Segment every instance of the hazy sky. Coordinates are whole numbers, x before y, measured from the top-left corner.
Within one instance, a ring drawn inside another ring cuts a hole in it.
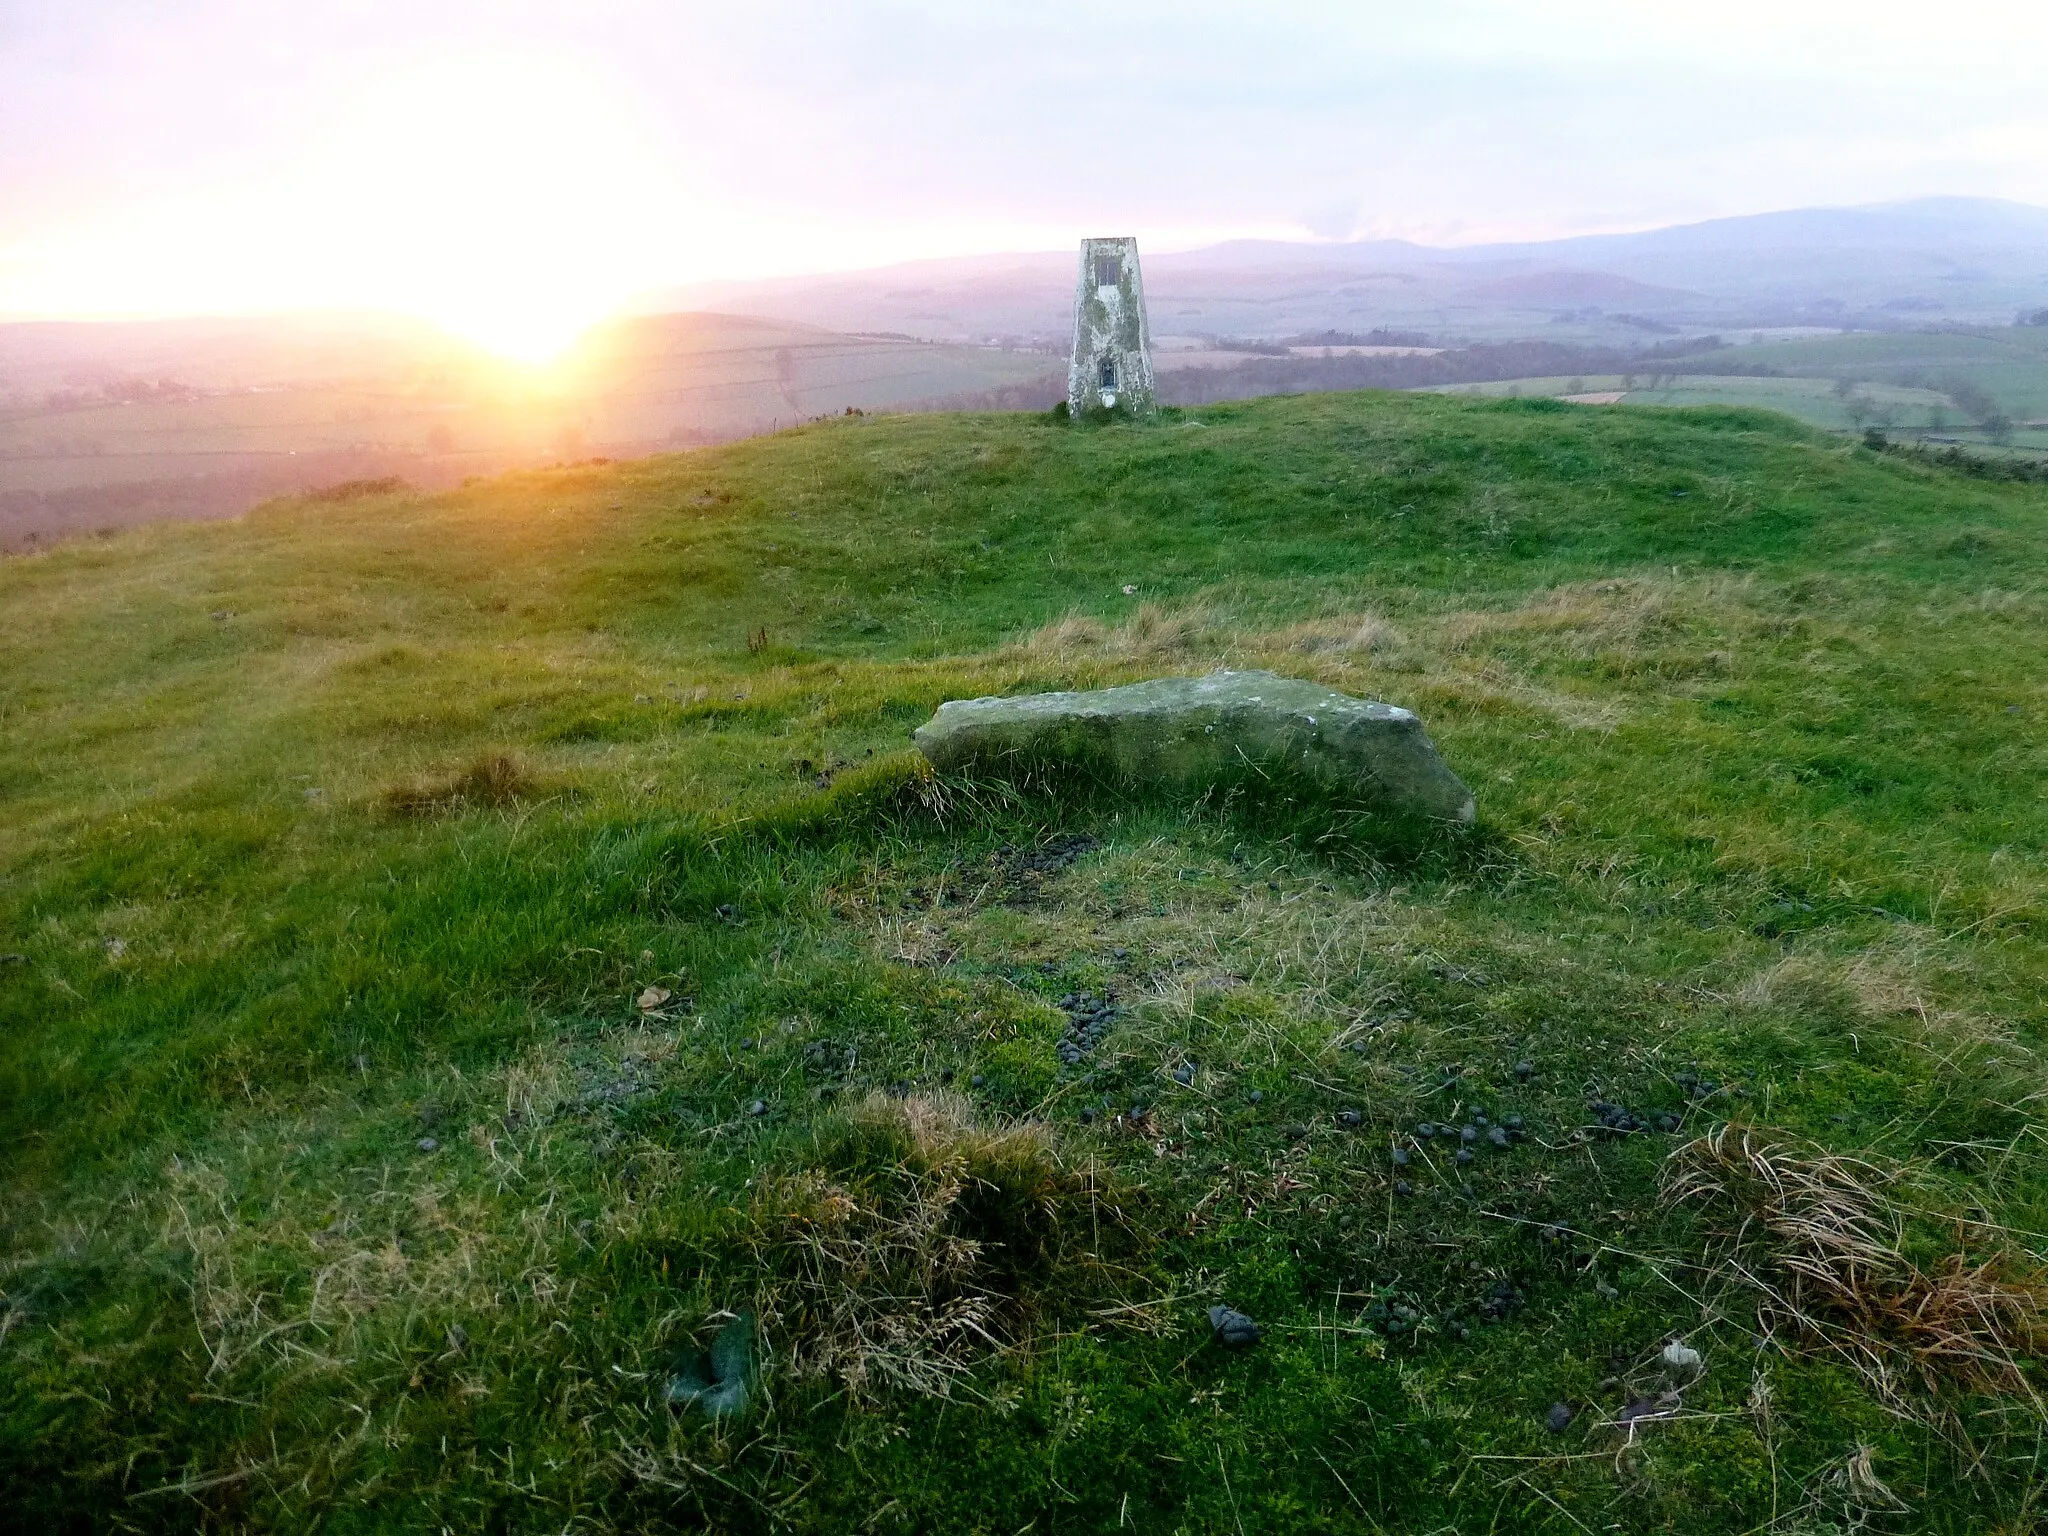
[[[1135,232],[1154,250],[1234,235],[1394,235],[1453,242],[1628,228],[1773,208],[1960,192],[2048,202],[2048,6],[1958,0],[1939,6],[1834,0],[1348,0],[1080,0],[720,0],[0,0],[0,314],[180,312],[319,304],[391,304],[476,330],[517,304],[539,325],[586,318],[638,290],[669,282],[870,264],[914,255],[1069,246],[1084,232]]]

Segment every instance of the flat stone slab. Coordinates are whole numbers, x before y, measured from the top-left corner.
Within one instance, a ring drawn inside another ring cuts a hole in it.
[[[913,738],[926,757],[941,771],[1003,771],[1049,762],[1073,762],[1105,769],[1126,781],[1184,786],[1246,774],[1298,776],[1402,814],[1469,823],[1476,812],[1471,792],[1443,761],[1413,712],[1263,671],[1222,671],[1203,677],[1165,678],[1092,692],[1060,692],[945,702]]]

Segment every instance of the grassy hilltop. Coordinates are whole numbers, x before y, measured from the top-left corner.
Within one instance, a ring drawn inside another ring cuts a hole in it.
[[[276,504],[234,525],[158,527],[0,564],[0,1528],[373,1531],[2027,1531],[2040,1520],[2042,1246],[2048,1215],[2041,1093],[2048,493],[1867,451],[1765,413],[1361,395],[1258,400],[1093,430],[1011,415],[849,419],[686,456],[513,475],[446,494]],[[908,732],[945,697],[1124,681],[1223,665],[1268,667],[1414,707],[1480,802],[1472,835],[1403,843],[1345,808],[1240,791],[1200,799],[934,781],[906,751]],[[663,1400],[690,1355],[742,1311],[761,1329],[751,1407],[725,1421]],[[1265,1338],[1239,1354],[1210,1343],[1205,1309],[1221,1300],[1257,1318]],[[1673,1339],[1699,1351],[1702,1371],[1660,1363]]]

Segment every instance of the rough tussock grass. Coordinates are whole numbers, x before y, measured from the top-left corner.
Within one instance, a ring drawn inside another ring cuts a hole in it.
[[[1914,1372],[1935,1395],[1954,1387],[2020,1395],[2040,1408],[2028,1366],[2048,1340],[2048,1279],[2022,1259],[2014,1235],[1998,1223],[1952,1219],[1953,1235],[1969,1245],[1922,1260],[1908,1250],[1909,1220],[1919,1215],[1895,1196],[1903,1172],[1861,1159],[1797,1146],[1754,1127],[1724,1124],[1675,1151],[1666,1185],[1667,1198],[1730,1207],[1744,1219],[1728,1233],[1728,1268],[1763,1297],[1759,1315],[1765,1329],[1818,1345],[1845,1359],[1892,1404],[1914,1411],[1900,1377]]]
[[[1102,1302],[1133,1277],[1107,1255],[1131,1254],[1135,1231],[1096,1167],[1066,1167],[1050,1131],[1042,1122],[983,1127],[966,1098],[943,1092],[894,1097],[876,1093],[825,1123],[803,1169],[768,1179],[756,1195],[754,1249],[767,1280],[759,1304],[794,1378],[828,1378],[861,1398],[895,1388],[945,1397],[988,1354],[1031,1344],[1044,1315]]]
[[[2000,1305],[2011,1369],[1921,1371],[1888,1312],[1883,1386],[1785,1324],[1728,1256],[1788,1296],[1783,1243],[1733,1199],[1668,1201],[1669,1153],[1727,1123],[1775,1127],[1773,1145],[1886,1170],[1904,1234],[1877,1294],[1929,1319],[1982,1277],[2024,1288],[2048,1214],[2040,1112],[2043,641],[2048,519],[2040,492],[1902,466],[1753,414],[1592,413],[1368,397],[1214,407],[1202,432],[987,417],[841,423],[698,455],[155,531],[0,566],[0,953],[0,1133],[0,1521],[26,1529],[1135,1530],[2027,1528],[2040,1504],[2038,1365]],[[1471,837],[1402,842],[1352,808],[1234,784],[1178,801],[1058,774],[1021,787],[942,780],[903,749],[943,697],[1105,684],[1220,665],[1262,666],[1415,707],[1481,802]],[[744,1309],[766,1317],[767,1376],[746,1418],[714,1421],[668,1401],[674,1356]],[[1630,1415],[1675,1336],[1705,1357],[1678,1410]],[[1203,1310],[1227,1299],[1266,1330],[1245,1354],[1207,1346]],[[1071,1062],[1069,997],[1113,998],[1114,1016]],[[503,753],[539,788],[505,798],[468,766]],[[1827,1329],[1863,1327],[1813,1279],[1801,1304]],[[387,813],[386,788],[417,784],[425,815]]]
[[[413,817],[452,812],[470,808],[502,808],[536,796],[540,790],[533,776],[510,754],[497,753],[480,756],[458,771],[437,778],[413,780],[387,788],[380,798],[384,809],[393,816]]]

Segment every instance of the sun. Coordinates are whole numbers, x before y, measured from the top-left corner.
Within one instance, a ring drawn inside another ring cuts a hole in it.
[[[594,296],[588,288],[568,296],[549,295],[530,287],[516,287],[498,292],[481,292],[469,298],[440,305],[427,303],[415,306],[416,312],[445,331],[505,359],[534,368],[558,361],[592,326],[608,316],[615,305],[592,301]]]
[[[353,220],[348,244],[359,287],[509,359],[540,365],[561,356],[587,329],[651,283],[681,238],[672,198],[662,196],[674,179],[649,148],[651,135],[601,83],[554,59],[464,58],[395,73],[364,96],[326,147],[318,176],[337,206],[368,214]]]

